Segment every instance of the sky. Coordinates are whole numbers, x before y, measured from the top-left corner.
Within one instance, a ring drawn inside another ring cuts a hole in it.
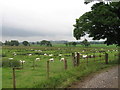
[[[0,32],[2,35],[2,41],[9,40],[13,40],[26,41],[24,40],[31,41],[52,40],[62,40],[73,41],[77,40],[73,37],[73,28],[74,30],[73,24],[75,24],[75,19],[78,18],[86,12],[90,11],[92,9],[90,8],[93,4],[94,3],[87,4],[89,5],[84,4],[84,0],[3,0],[1,6],[0,4],[0,9],[1,7],[4,9],[0,10],[1,12],[2,10],[2,16],[1,16],[0,17],[0,21],[3,21],[1,22],[0,23],[0,28],[2,32],[2,33]],[[88,38],[87,36],[81,39]],[[90,38],[89,40],[91,40]],[[2,19],[1,18],[2,17]]]

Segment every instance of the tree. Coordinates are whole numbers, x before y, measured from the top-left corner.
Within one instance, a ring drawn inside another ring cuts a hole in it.
[[[6,45],[10,45],[10,41],[8,41],[6,40],[4,44]]]
[[[116,45],[120,46],[120,2],[113,2],[105,4],[105,3],[102,2],[94,4],[91,8],[93,10],[89,12],[87,12],[84,14],[78,19],[76,19],[76,24],[73,26],[75,27],[74,30],[74,36],[77,40],[81,38],[83,36],[87,34],[89,34],[89,37],[93,37],[93,41],[94,40],[106,39],[105,43],[108,45],[112,44],[116,44]],[[93,1],[95,0],[90,0]]]
[[[28,41],[24,41],[21,43],[25,46],[29,46],[30,45]]]
[[[78,44],[76,42],[72,42],[72,45],[75,46]]]
[[[90,45],[90,44],[87,39],[86,39],[82,41],[81,44],[82,45],[86,47]]]
[[[51,42],[46,40],[42,40],[40,44],[41,45],[48,46],[52,46]]]
[[[19,42],[16,40],[11,40],[10,45],[13,46],[19,46]]]

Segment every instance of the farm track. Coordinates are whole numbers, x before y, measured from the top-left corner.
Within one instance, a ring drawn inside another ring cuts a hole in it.
[[[118,76],[119,72],[118,74],[118,68],[120,68],[120,66],[113,66],[115,67],[108,68],[98,72],[90,75],[79,82],[75,82],[74,85],[73,85],[69,88],[118,88],[119,84],[118,86],[119,83],[118,82],[119,78],[118,80]]]

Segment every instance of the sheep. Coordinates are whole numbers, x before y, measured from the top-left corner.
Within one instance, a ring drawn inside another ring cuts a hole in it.
[[[30,56],[33,54],[28,54]]]
[[[40,58],[36,58],[35,61],[40,61]]]
[[[84,50],[81,52],[86,52]]]
[[[61,55],[63,54],[59,54],[59,57],[63,56]]]
[[[93,55],[91,55],[91,58],[95,56]]]
[[[14,57],[15,56],[18,54],[14,53]]]
[[[8,58],[9,60],[13,60],[13,58]]]
[[[77,57],[77,53],[75,51],[75,57]]]
[[[51,58],[48,60],[54,62],[54,58]]]
[[[81,57],[86,58],[87,58],[87,55],[84,55]]]
[[[20,60],[21,65],[22,64],[26,62],[24,60]]]
[[[49,54],[49,56],[53,56],[53,54]]]
[[[46,52],[44,55],[45,56],[47,56]]]
[[[64,61],[65,59],[66,58],[61,58],[60,61]]]

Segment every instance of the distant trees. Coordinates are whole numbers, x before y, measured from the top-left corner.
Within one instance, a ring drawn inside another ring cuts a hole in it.
[[[0,45],[1,47],[3,43],[0,41]]]
[[[42,40],[40,43],[40,45],[49,46],[51,47],[52,46],[51,42],[46,40]]]
[[[30,45],[28,41],[24,41],[21,43],[25,46],[30,46]]]
[[[4,45],[5,43],[5,45],[14,46],[19,46],[19,42],[16,40],[12,40],[10,41],[5,41]]]
[[[87,39],[86,39],[82,41],[81,44],[82,45],[86,47],[90,45],[90,41],[89,43]]]
[[[78,44],[75,42],[68,42],[64,44],[67,46],[76,46]]]

